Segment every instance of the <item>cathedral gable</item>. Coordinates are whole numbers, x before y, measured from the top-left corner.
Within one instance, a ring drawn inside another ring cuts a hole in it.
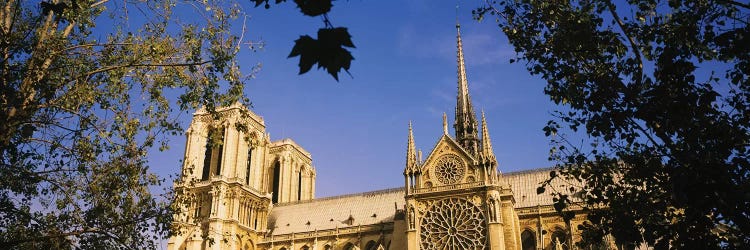
[[[451,185],[461,183],[474,182],[478,179],[478,172],[474,167],[476,160],[467,152],[454,140],[447,135],[443,135],[431,152],[425,161],[421,168],[422,176],[422,186],[426,188],[437,186]]]

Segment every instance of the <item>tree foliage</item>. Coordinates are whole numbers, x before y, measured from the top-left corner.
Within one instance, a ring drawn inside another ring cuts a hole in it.
[[[328,14],[333,6],[333,0],[294,0],[297,7],[304,15],[312,17],[322,16],[325,27],[318,30],[318,38],[316,39],[308,35],[302,35],[299,39],[295,40],[295,44],[288,58],[300,56],[299,63],[300,75],[309,71],[313,65],[318,64],[318,69],[323,68],[338,82],[338,74],[342,69],[349,74],[350,62],[355,59],[347,48],[355,48],[347,28],[343,27],[333,27],[329,19]],[[263,5],[267,10],[271,6],[268,0],[250,0],[254,2],[256,7]],[[287,1],[285,0],[275,0],[276,5]]]
[[[169,208],[170,196],[160,197],[156,190],[166,179],[153,173],[146,154],[153,148],[167,149],[167,136],[183,133],[177,115],[201,106],[213,110],[216,106],[248,101],[243,95],[243,84],[248,77],[241,72],[235,56],[246,43],[241,35],[230,33],[232,25],[241,14],[239,7],[225,2],[125,1],[9,1],[0,1],[0,109],[0,246],[21,249],[71,248],[100,249],[138,249],[157,248],[160,240],[168,234],[173,211]]]
[[[546,80],[545,94],[562,107],[544,129],[557,145],[552,149],[551,158],[559,163],[552,177],[583,181],[584,185],[564,190],[555,190],[559,212],[581,203],[589,213],[588,222],[578,228],[584,230],[582,246],[594,244],[610,233],[622,244],[646,243],[657,248],[734,249],[750,249],[750,44],[750,7],[748,3],[729,0],[660,1],[656,0],[604,1],[553,1],[519,0],[515,1],[489,1],[474,12],[476,19],[493,15],[517,53],[517,59],[524,62],[529,72]],[[586,132],[583,146],[564,134]]]

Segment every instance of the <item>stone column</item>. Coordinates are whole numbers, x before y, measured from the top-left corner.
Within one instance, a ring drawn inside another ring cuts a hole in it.
[[[410,193],[410,183],[409,179],[410,179],[408,174],[406,173],[404,174],[405,186],[405,193],[408,194]]]
[[[501,210],[500,207],[501,206],[499,196],[495,191],[491,191],[488,195],[487,203],[488,217],[488,236],[491,250],[505,250],[505,239],[503,231],[504,224],[503,218],[500,213]]]
[[[294,162],[288,152],[284,152],[286,153],[285,158],[286,159],[285,166],[282,167],[282,173],[284,177],[283,185],[280,185],[280,187],[283,191],[281,194],[280,202],[287,202],[291,200],[291,187],[293,184],[292,178],[293,166]]]
[[[232,135],[234,136],[233,140],[231,147],[233,147],[231,159],[229,159],[232,163],[228,166],[228,169],[231,169],[231,177],[234,177],[243,184],[245,181],[245,173],[247,170],[247,164],[240,161],[240,154],[246,154],[246,152],[242,153],[239,149],[246,149],[243,137],[244,137],[241,131],[237,131],[232,125],[231,127]]]
[[[501,200],[501,213],[502,221],[505,222],[503,228],[503,233],[505,244],[505,249],[509,250],[513,249],[517,249],[518,244],[515,237],[516,233],[515,230],[515,226],[511,223],[515,222],[513,218],[515,215],[512,202],[509,197],[502,197],[505,198]]]
[[[288,184],[288,180],[287,171],[290,161],[289,157],[282,152],[280,157],[279,178],[278,190],[274,190],[274,192],[278,192],[278,202],[282,202],[286,201],[287,191],[286,187]]]
[[[514,224],[515,238],[517,242],[517,248],[520,249],[521,249],[522,245],[521,236],[520,223],[517,212],[514,209],[513,212],[513,217],[514,221],[513,226]]]
[[[226,123],[223,128],[224,132],[223,137],[223,145],[221,155],[222,157],[218,159],[222,163],[217,163],[217,168],[221,168],[220,171],[220,176],[225,178],[229,178],[233,176],[232,173],[231,166],[232,166],[231,162],[232,154],[231,156],[232,149],[231,151],[232,145],[231,141],[233,135],[232,131],[234,131],[228,123]]]
[[[213,190],[212,199],[212,204],[210,214],[210,218],[215,218],[226,219],[226,207],[223,203],[226,195],[226,191],[224,186],[214,186],[212,192]],[[224,229],[222,220],[213,221],[209,224],[210,236],[214,238],[218,242],[222,242],[224,235],[223,236]],[[218,250],[222,248],[222,244],[214,244],[209,248],[212,249]]]
[[[315,197],[315,174],[314,172],[311,176],[312,180],[310,194],[310,199],[314,199]]]

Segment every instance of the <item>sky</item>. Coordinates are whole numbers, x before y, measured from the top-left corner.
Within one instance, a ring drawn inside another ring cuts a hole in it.
[[[298,75],[298,58],[286,59],[296,38],[304,34],[316,35],[317,29],[323,26],[321,19],[302,16],[291,2],[273,6],[269,9],[246,7],[248,15],[245,39],[264,42],[262,49],[242,51],[239,62],[247,73],[255,65],[261,65],[260,69],[246,86],[246,93],[252,102],[252,111],[263,117],[272,140],[291,138],[312,154],[313,164],[317,173],[316,198],[404,186],[403,169],[405,165],[408,123],[412,121],[416,146],[427,156],[442,133],[442,113],[447,112],[451,134],[456,102],[457,77],[456,52],[456,18],[460,22],[470,92],[477,115],[484,109],[500,171],[509,172],[553,166],[548,160],[550,144],[542,129],[556,107],[543,92],[545,81],[528,73],[522,64],[509,62],[516,54],[492,18],[479,22],[472,20],[471,11],[477,3],[464,3],[457,12],[455,1],[353,1],[335,1],[330,17],[333,25],[347,27],[357,48],[351,51],[355,58],[350,69],[351,76],[341,72],[338,83],[323,70],[314,69],[303,75]],[[185,136],[171,138],[171,150],[150,155],[159,175],[178,174],[184,150]],[[191,116],[183,116],[186,128]]]

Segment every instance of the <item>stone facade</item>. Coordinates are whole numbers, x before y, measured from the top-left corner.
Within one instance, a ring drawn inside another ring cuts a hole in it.
[[[576,229],[585,216],[579,212],[570,223],[565,223],[554,211],[550,194],[536,195],[536,187],[549,176],[550,168],[501,174],[493,151],[487,124],[483,113],[480,127],[469,95],[459,26],[457,25],[458,92],[453,136],[449,133],[447,117],[444,113],[443,133],[424,160],[415,147],[411,124],[409,124],[403,187],[357,194],[315,199],[315,172],[310,154],[290,139],[271,141],[262,118],[241,105],[221,109],[219,118],[198,110],[188,131],[182,182],[175,187],[185,200],[182,213],[175,217],[175,225],[181,228],[183,233],[170,239],[168,249],[272,249],[276,250],[319,249],[570,249],[570,244],[580,236]],[[557,180],[553,185],[564,190],[567,184]]]
[[[175,224],[184,229],[180,235],[170,238],[169,249],[255,249],[255,245],[262,240],[268,226],[268,219],[272,204],[314,199],[315,186],[315,172],[310,154],[291,139],[271,141],[262,118],[240,104],[218,110],[221,117],[215,117],[202,110],[195,113],[194,119],[186,133],[187,139],[182,177],[183,181],[176,186],[176,190],[184,199],[183,213],[176,217]],[[222,243],[210,243],[204,239],[212,239]]]

